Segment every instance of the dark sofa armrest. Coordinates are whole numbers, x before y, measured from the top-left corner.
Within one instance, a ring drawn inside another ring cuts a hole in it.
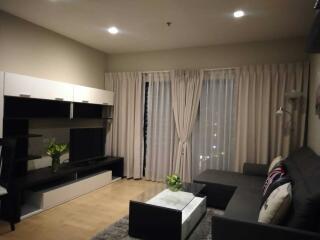
[[[248,163],[244,163],[243,168],[243,174],[246,175],[259,176],[266,177],[268,173],[268,165],[264,164],[258,164]]]
[[[277,225],[265,224],[257,222],[249,222],[237,220],[229,218],[222,216],[215,215],[212,219],[212,239],[217,240],[232,240],[236,239],[257,240],[257,239],[262,240],[278,239],[285,240],[320,240],[320,234],[316,233]]]

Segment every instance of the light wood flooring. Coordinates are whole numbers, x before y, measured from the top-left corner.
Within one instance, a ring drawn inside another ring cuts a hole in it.
[[[153,182],[141,180],[126,180],[124,179],[111,184],[61,205],[23,220],[16,225],[16,231],[10,232],[8,223],[4,222],[0,222],[0,240],[85,240],[89,239],[97,233],[124,216],[128,214],[129,200],[137,196],[152,187],[159,184]]]

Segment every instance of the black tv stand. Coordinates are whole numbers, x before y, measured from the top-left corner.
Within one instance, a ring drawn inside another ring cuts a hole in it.
[[[85,159],[76,161],[72,161],[68,163],[69,165],[74,166],[85,166],[93,164],[96,164],[97,162],[104,161],[109,159],[109,161],[111,157],[109,156],[100,156],[98,157],[89,158]]]
[[[112,179],[119,178],[123,178],[123,158],[119,157],[112,157],[108,156],[106,157],[90,159],[88,161],[68,163],[61,165],[60,169],[55,173],[51,172],[51,167],[48,167],[30,171],[24,176],[20,177],[16,179],[16,190],[15,194],[16,198],[14,202],[15,213],[15,218],[17,222],[20,221],[21,215],[23,215],[21,208],[21,204],[24,199],[22,198],[25,191],[44,189],[49,188],[53,188],[83,180],[84,179],[98,174],[103,172],[112,171]]]

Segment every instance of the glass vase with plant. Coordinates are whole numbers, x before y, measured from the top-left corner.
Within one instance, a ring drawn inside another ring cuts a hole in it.
[[[49,145],[47,149],[47,153],[52,159],[52,172],[54,173],[58,171],[60,164],[60,158],[63,153],[67,151],[68,147],[68,145],[66,144],[58,144],[53,140],[52,140]]]
[[[182,184],[181,180],[179,176],[175,174],[174,174],[167,176],[166,180],[169,190],[176,192],[177,191],[181,190],[182,186]]]

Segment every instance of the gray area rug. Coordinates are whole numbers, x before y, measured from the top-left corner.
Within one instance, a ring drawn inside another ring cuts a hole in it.
[[[128,216],[126,216],[104,230],[102,231],[92,238],[92,240],[137,240],[139,239],[135,238],[128,236],[128,229],[129,221]],[[210,240],[212,239],[211,232],[211,219],[214,214],[217,215],[222,215],[223,211],[210,208],[208,208],[207,211],[206,215],[199,224],[192,234],[188,239],[191,240],[195,239],[200,240]]]

